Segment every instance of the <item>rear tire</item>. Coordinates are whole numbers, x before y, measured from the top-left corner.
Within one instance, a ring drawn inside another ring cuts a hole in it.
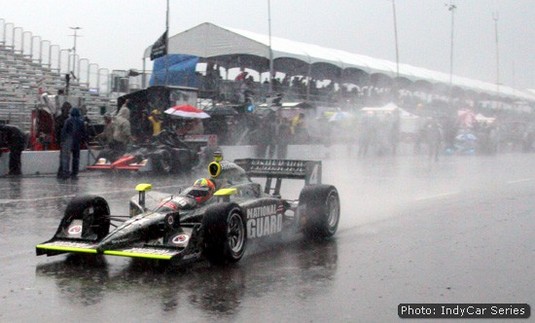
[[[204,230],[204,254],[209,261],[213,264],[217,264],[234,263],[240,260],[244,254],[247,240],[246,233],[245,218],[241,209],[236,203],[229,203],[227,204],[217,205],[208,209],[203,218],[202,223]]]
[[[320,239],[332,237],[335,233],[339,224],[340,214],[340,203],[338,191],[333,185],[311,185],[306,187],[300,192],[298,209],[303,231],[308,238]]]
[[[158,157],[156,159],[154,155],[152,158],[153,163],[155,172],[159,174],[167,174],[171,173],[172,167],[171,154],[166,150],[163,149],[160,151],[156,154],[154,154]]]
[[[64,216],[56,233],[56,237],[63,238],[79,238],[87,240],[99,241],[108,235],[110,227],[110,212],[109,207],[105,199],[101,197],[92,195],[88,195],[84,196],[77,196],[70,201],[64,213]],[[75,230],[71,226],[75,220],[79,220],[79,223],[82,225],[80,234],[76,234]],[[70,228],[74,230],[73,232],[69,232]]]

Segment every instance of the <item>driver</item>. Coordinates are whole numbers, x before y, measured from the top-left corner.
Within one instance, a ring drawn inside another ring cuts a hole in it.
[[[193,185],[186,190],[182,195],[186,195],[194,198],[198,204],[204,203],[212,197],[214,193],[215,189],[215,185],[210,179],[204,178],[200,178],[195,181]]]
[[[209,200],[213,195],[215,191],[215,186],[214,182],[208,179],[204,178],[200,178],[195,181],[193,185],[187,188],[177,196],[175,196],[170,199],[165,200],[158,206],[158,211],[163,212],[175,211],[181,209],[186,210],[195,208],[199,205]]]

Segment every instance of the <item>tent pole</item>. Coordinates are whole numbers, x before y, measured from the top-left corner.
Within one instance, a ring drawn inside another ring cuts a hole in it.
[[[166,33],[165,46],[166,50],[165,61],[165,86],[169,85],[168,84],[168,74],[169,70],[168,53],[168,49],[169,29],[169,0],[167,0],[166,5]]]
[[[269,74],[270,72],[269,79],[269,95],[271,95],[273,88],[274,73],[273,60],[273,55],[271,39],[271,9],[270,0],[268,0],[268,20],[269,40]]]
[[[144,56],[142,59],[142,88],[146,88],[146,59]]]

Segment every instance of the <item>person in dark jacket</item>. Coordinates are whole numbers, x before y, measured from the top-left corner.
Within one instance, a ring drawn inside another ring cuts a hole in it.
[[[66,120],[61,133],[61,167],[62,173],[60,178],[65,179],[70,178],[77,179],[79,169],[81,145],[87,141],[87,137],[84,120],[79,109],[74,107],[70,110],[70,117]],[[71,153],[72,155],[72,172],[70,167]]]
[[[61,108],[61,114],[57,115],[54,122],[55,132],[55,144],[60,148],[59,165],[57,175],[58,178],[64,175],[61,167],[62,163],[61,137],[61,133],[64,125],[69,116],[69,113],[72,106],[69,102],[64,102]]]
[[[6,147],[10,149],[9,168],[8,175],[13,176],[18,176],[22,175],[21,166],[21,156],[22,152],[26,147],[26,136],[22,130],[15,126],[11,125],[0,125],[0,147]]]

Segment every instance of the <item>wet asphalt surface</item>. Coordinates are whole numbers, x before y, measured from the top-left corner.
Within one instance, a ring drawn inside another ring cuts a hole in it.
[[[506,154],[495,156],[449,156],[436,163],[414,156],[358,160],[349,158],[329,159],[323,162],[323,182],[336,185],[340,193],[342,208],[341,221],[335,238],[329,241],[313,243],[299,236],[280,242],[252,246],[237,265],[216,268],[205,261],[171,268],[125,258],[109,257],[90,260],[62,255],[53,257],[35,256],[35,245],[52,238],[69,200],[77,194],[97,193],[109,201],[112,214],[127,214],[129,198],[135,194],[134,187],[139,182],[151,182],[155,190],[173,192],[177,187],[191,182],[196,175],[181,177],[160,177],[82,173],[78,181],[59,181],[53,176],[25,176],[21,178],[0,178],[0,322],[71,322],[147,322],[151,321],[222,322],[386,322],[399,320],[397,309],[399,303],[522,303],[535,304],[535,158],[533,154]],[[299,184],[292,182],[283,188],[283,196],[297,197]]]

